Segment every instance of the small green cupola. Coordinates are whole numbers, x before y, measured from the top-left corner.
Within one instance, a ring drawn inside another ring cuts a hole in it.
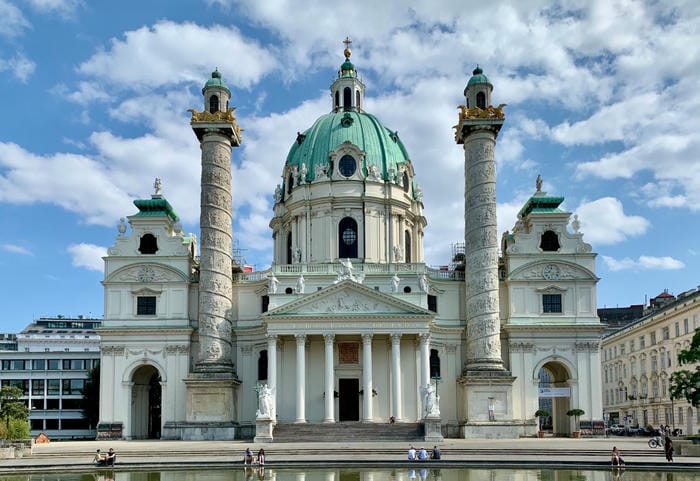
[[[231,93],[219,70],[217,69],[211,73],[211,78],[207,81],[202,89],[202,93],[204,97],[204,110],[213,113],[220,111],[227,111],[229,107],[229,102],[231,95]]]
[[[173,223],[178,222],[179,218],[172,206],[161,193],[161,182],[159,178],[156,178],[154,184],[154,194],[152,194],[151,199],[138,199],[133,201],[134,204],[140,211],[132,217],[166,217]]]
[[[466,98],[466,106],[469,108],[477,107],[484,109],[490,105],[491,105],[491,93],[493,89],[493,85],[491,84],[481,68],[477,65],[473,72],[472,76],[469,80],[465,89],[464,94]]]
[[[347,111],[352,111],[361,112],[364,100],[364,85],[359,79],[354,65],[350,60],[351,53],[350,45],[352,42],[348,36],[343,42],[345,44],[344,55],[345,59],[338,72],[338,77],[331,87],[331,92],[333,100],[333,107],[332,112]]]

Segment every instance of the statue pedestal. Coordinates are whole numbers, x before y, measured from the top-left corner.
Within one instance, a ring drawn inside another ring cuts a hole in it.
[[[256,418],[256,434],[254,438],[255,443],[273,443],[273,420],[269,417],[265,416]]]
[[[461,438],[494,438],[517,439],[524,434],[525,427],[523,421],[515,421],[512,409],[513,404],[512,391],[515,378],[507,371],[474,370],[465,372],[458,382],[462,385],[464,402],[463,411],[466,421],[461,427]]]
[[[424,440],[427,442],[442,442],[444,439],[441,432],[441,418],[438,416],[429,416],[424,417]]]

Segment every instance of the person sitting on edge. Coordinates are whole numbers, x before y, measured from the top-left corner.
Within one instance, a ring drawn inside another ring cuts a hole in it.
[[[423,461],[429,460],[428,459],[428,454],[424,447],[421,447],[418,454],[418,460]]]
[[[437,446],[434,446],[434,447],[431,454],[431,459],[436,460],[440,460],[441,458],[441,453]]]
[[[257,455],[257,463],[260,465],[264,465],[265,463],[265,452],[263,448],[260,448],[260,449]]]
[[[98,466],[102,466],[106,465],[106,461],[105,456],[106,455],[102,454],[100,449],[97,449],[96,452],[93,462]]]
[[[251,451],[249,447],[245,449],[244,457],[243,462],[244,460],[244,465],[250,464],[251,466],[253,463],[254,459]]]
[[[415,461],[416,459],[416,451],[414,447],[412,446],[411,445],[408,451],[408,460],[411,461]]]
[[[620,452],[615,445],[612,450],[612,455],[611,464],[614,466],[624,466],[625,464]]]
[[[113,448],[109,448],[108,452],[106,456],[105,461],[106,465],[111,466],[113,466],[115,462],[116,458],[116,454]]]

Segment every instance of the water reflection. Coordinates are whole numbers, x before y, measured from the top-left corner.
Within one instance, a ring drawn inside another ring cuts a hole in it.
[[[331,469],[321,468],[310,468],[306,469],[235,466],[227,469],[204,468],[199,470],[145,471],[98,470],[89,474],[81,473],[19,474],[8,476],[0,476],[0,481],[698,481],[698,473],[643,471],[626,471],[622,469],[600,470],[506,469],[475,469],[471,468],[459,469],[435,469],[427,467],[374,469],[340,468]]]

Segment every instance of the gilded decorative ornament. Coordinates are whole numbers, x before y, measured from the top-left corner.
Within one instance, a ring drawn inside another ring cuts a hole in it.
[[[224,111],[210,112],[206,110],[199,112],[192,108],[187,111],[191,113],[191,118],[190,125],[202,122],[226,122],[231,124],[234,130],[239,137],[242,131],[237,124],[234,113],[235,107],[231,107]]]
[[[497,108],[490,105],[483,109],[478,107],[469,108],[464,105],[459,105],[458,108],[460,110],[459,121],[465,120],[482,119],[504,119],[505,117],[503,109],[507,104],[502,103]]]

